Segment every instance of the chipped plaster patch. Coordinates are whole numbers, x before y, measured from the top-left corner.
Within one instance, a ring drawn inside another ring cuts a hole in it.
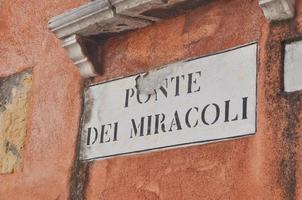
[[[136,82],[136,87],[140,93],[145,94],[154,94],[154,92],[155,90],[160,88],[163,84],[165,79],[174,72],[175,66],[182,64],[180,63],[174,63],[176,64],[171,64],[167,65],[160,69],[151,71],[137,77]]]
[[[0,173],[12,173],[21,167],[20,166],[22,159],[22,151],[26,132],[27,112],[29,92],[30,92],[32,81],[32,76],[30,72],[26,71],[27,72],[22,72],[4,79],[0,79]]]

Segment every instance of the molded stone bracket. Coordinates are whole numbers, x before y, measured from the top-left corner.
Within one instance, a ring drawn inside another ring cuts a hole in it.
[[[295,14],[295,0],[259,0],[259,4],[261,7],[263,11],[266,18],[270,21],[278,21],[292,18]]]
[[[75,65],[79,68],[82,77],[87,78],[97,76],[100,72],[101,67],[98,61],[99,50],[97,47],[98,42],[90,36],[99,35],[107,35],[143,27],[149,25],[149,21],[116,14],[116,13],[110,2],[106,0],[99,0],[91,2],[53,18],[49,22],[49,29],[56,34],[58,38],[62,40],[62,46],[67,50],[69,57],[73,60]]]
[[[98,60],[97,57],[98,56],[94,57],[89,52],[88,44],[89,46],[90,44],[90,49],[94,50],[93,51],[98,53],[98,45],[92,40],[87,39],[83,37],[80,37],[74,34],[75,35],[69,36],[69,37],[62,40],[63,44],[62,45],[67,51],[69,56],[76,66],[79,68],[81,76],[85,78],[93,77],[98,75],[98,70],[97,66],[99,66]]]

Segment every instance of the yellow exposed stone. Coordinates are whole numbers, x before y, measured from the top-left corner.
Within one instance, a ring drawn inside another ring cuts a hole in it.
[[[31,74],[28,72],[24,72],[8,78],[0,83],[1,88],[0,95],[7,95],[3,98],[9,99],[6,101],[4,105],[2,101],[2,112],[0,109],[0,173],[11,173],[15,171],[20,168],[22,159],[22,151],[24,143],[26,133],[27,119],[27,110],[29,97],[29,93],[31,88],[32,78]],[[10,90],[4,92],[4,88]],[[8,80],[13,79],[15,80]]]

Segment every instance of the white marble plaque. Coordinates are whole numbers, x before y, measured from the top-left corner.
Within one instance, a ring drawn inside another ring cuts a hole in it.
[[[285,49],[284,70],[284,88],[286,92],[292,92],[300,90],[302,90],[302,41],[297,41],[285,45]]]
[[[188,145],[200,144],[220,140],[230,139],[253,134],[256,130],[256,91],[257,69],[257,44],[250,44],[238,48],[203,57],[166,66],[148,74],[141,74],[90,86],[85,93],[85,108],[81,138],[81,160],[99,159],[168,148],[173,148]]]

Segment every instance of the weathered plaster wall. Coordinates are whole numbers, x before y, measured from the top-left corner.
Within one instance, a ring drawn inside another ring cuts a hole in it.
[[[40,0],[1,0],[0,5],[0,77],[5,77],[30,68],[33,76],[30,99],[28,109],[27,127],[21,167],[11,174],[0,175],[0,199],[65,199],[83,196],[88,199],[139,199],[246,199],[302,199],[302,153],[301,124],[302,120],[301,93],[289,94],[282,93],[282,41],[302,35],[302,1],[298,0],[296,19],[268,25],[256,0],[217,0],[175,18],[168,19],[146,28],[110,39],[104,43],[102,54],[105,74],[94,79],[95,82],[133,74],[155,68],[164,64],[229,48],[257,40],[260,48],[258,76],[258,119],[257,134],[251,137],[225,142],[124,157],[92,162],[87,165],[79,165],[76,161],[76,143],[80,119],[82,102],[81,98],[83,83],[77,70],[69,59],[56,38],[47,28],[47,22],[51,17],[89,1],[87,0],[56,0],[52,1]],[[88,174],[88,180],[80,179]]]
[[[239,0],[225,1],[221,0],[210,3],[191,12],[175,18],[164,21],[150,27],[107,41],[104,46],[104,58],[105,74],[93,81],[101,81],[152,69],[164,64],[229,48],[257,40],[259,44],[258,97],[258,123],[256,136],[233,141],[179,149],[93,162],[90,168],[88,185],[85,195],[88,199],[244,199],[302,199],[301,180],[301,116],[301,93],[293,94],[285,94],[282,90],[282,41],[301,36],[298,30],[301,29],[301,0],[297,4],[298,15],[295,19],[269,25],[265,19],[256,1],[246,0]]]
[[[60,14],[66,10],[80,5],[87,2],[87,0],[56,0],[52,1],[44,0],[28,0],[24,1],[20,0],[0,0],[0,77],[5,77],[27,69],[32,69],[32,85],[30,99],[28,103],[28,112],[26,136],[22,155],[23,157],[21,167],[11,174],[0,175],[0,200],[10,200],[67,199],[69,195],[69,190],[71,175],[71,171],[74,165],[75,147],[79,124],[79,118],[81,110],[81,88],[82,82],[79,73],[67,56],[60,43],[47,27],[48,20],[53,16]],[[11,126],[17,126],[18,122],[14,121]]]

